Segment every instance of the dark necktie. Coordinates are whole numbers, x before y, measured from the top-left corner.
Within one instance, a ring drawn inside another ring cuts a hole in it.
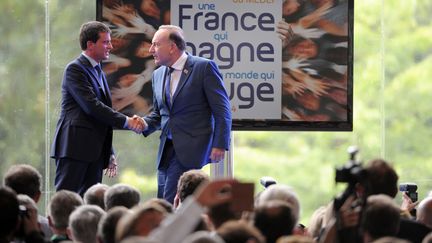
[[[166,74],[165,79],[165,96],[166,102],[169,108],[171,108],[172,100],[171,100],[172,98],[170,93],[171,87],[170,82],[171,84],[171,75],[172,73],[175,69],[171,67],[168,67],[169,69]]]
[[[95,67],[95,71],[96,70],[98,75],[97,80],[98,78],[98,83],[103,93],[105,94],[105,90],[103,78],[102,71],[100,65],[96,65]]]

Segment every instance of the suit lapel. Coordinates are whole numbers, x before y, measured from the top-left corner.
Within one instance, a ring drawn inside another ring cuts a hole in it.
[[[174,104],[176,98],[181,91],[187,81],[189,77],[192,72],[193,66],[193,62],[190,55],[189,57],[189,54],[186,62],[183,68],[178,85],[172,99],[172,103]]]

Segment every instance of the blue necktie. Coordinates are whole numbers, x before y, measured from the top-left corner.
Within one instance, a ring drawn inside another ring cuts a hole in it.
[[[175,69],[171,67],[168,67],[169,69],[166,74],[165,79],[165,96],[166,102],[169,108],[171,108],[171,104],[172,104],[171,98],[172,98],[170,93],[171,87],[170,88],[171,79],[171,75],[172,73]]]
[[[100,65],[97,65],[94,67],[97,72],[98,76],[98,83],[102,90],[102,91],[104,94],[105,96],[105,90],[104,83],[102,75],[102,71]]]

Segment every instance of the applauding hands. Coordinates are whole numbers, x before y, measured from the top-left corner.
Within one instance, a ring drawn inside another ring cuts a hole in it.
[[[136,115],[132,116],[134,117],[127,117],[127,128],[131,130],[132,130],[138,134],[143,132],[147,127],[147,124],[143,118]]]

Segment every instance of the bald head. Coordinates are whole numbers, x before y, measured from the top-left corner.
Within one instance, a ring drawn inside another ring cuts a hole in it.
[[[418,206],[417,213],[417,221],[418,221],[430,227],[432,227],[432,197],[426,197],[426,198],[422,200]]]

